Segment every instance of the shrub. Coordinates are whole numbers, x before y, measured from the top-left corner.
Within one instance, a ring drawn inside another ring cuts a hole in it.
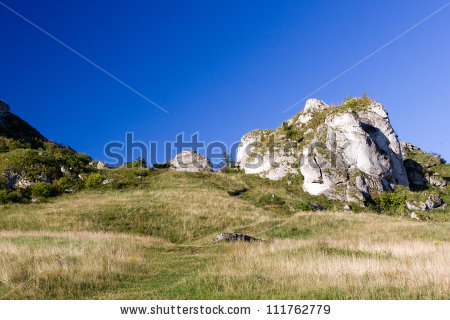
[[[301,211],[312,211],[313,209],[313,205],[309,202],[299,202],[294,205],[294,207],[295,209]]]
[[[32,196],[38,198],[48,198],[57,195],[56,188],[52,185],[48,183],[44,182],[38,182],[36,183],[30,187]]]
[[[93,173],[87,178],[86,183],[86,187],[91,188],[98,188],[102,186],[103,179],[100,173]]]
[[[262,206],[267,205],[281,205],[285,204],[285,201],[281,198],[273,194],[263,194],[258,200],[258,205]]]
[[[6,178],[0,175],[0,190],[2,189],[6,189],[7,183],[8,182]]]
[[[406,199],[406,195],[404,194],[388,191],[390,192],[385,192],[381,193],[374,198],[375,211],[382,212],[391,213],[395,211],[398,212],[402,212],[406,210],[406,205],[405,203]]]
[[[136,176],[140,177],[144,177],[148,176],[150,172],[149,169],[143,168],[144,167],[139,167],[134,169],[133,168],[133,172]]]
[[[158,169],[166,169],[170,168],[170,163],[168,162],[164,163],[157,163],[153,164],[153,168]]]
[[[14,191],[4,190],[0,190],[0,203],[4,204],[14,202],[20,202],[21,200],[21,198],[18,192]]]

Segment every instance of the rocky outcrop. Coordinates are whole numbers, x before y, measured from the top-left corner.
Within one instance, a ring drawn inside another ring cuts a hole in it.
[[[407,142],[401,142],[402,154],[404,159],[404,165],[406,169],[409,181],[412,188],[423,189],[427,188],[427,183],[433,187],[439,188],[443,188],[448,184],[438,173],[434,172],[432,168],[446,163],[438,155],[426,153],[416,146]]]
[[[407,159],[404,161],[404,165],[407,172],[408,179],[411,185],[413,185],[419,187],[426,185],[427,181],[426,177],[425,179],[425,175],[424,168],[419,163],[411,159]]]
[[[176,155],[170,162],[170,167],[172,170],[181,171],[195,172],[206,171],[213,171],[212,165],[209,160],[205,157],[192,150],[185,150]]]
[[[427,211],[435,209],[441,207],[444,203],[442,199],[439,196],[435,195],[431,195],[424,201],[406,201],[406,205],[409,210],[416,210]]]
[[[244,172],[256,174],[275,180],[279,179],[289,174],[302,174],[304,178],[303,189],[314,196],[324,194],[327,198],[359,202],[372,195],[387,190],[394,190],[396,185],[410,186],[403,162],[400,144],[390,122],[386,110],[380,103],[366,97],[348,99],[342,106],[330,106],[322,101],[314,99],[308,100],[303,111],[287,121],[280,127],[275,130],[254,130],[243,136],[239,147],[237,160]]]
[[[263,241],[260,239],[256,238],[240,233],[222,233],[216,236],[214,241],[215,243],[222,242],[231,242],[242,241],[246,242]]]
[[[425,177],[426,180],[433,186],[439,188],[444,188],[447,184],[448,183],[437,174],[436,173],[434,174],[430,174]]]
[[[2,100],[0,100],[0,113],[8,113],[10,112],[10,108],[8,104],[7,104]]]
[[[29,142],[33,145],[41,146],[36,142],[48,142],[48,140],[38,131],[26,122],[19,117],[10,112],[10,106],[0,99],[0,136],[7,138],[14,139],[20,139]]]

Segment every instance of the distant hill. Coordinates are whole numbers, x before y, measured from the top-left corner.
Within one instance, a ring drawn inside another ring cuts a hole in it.
[[[92,168],[88,165],[92,160],[88,155],[78,153],[68,146],[64,146],[50,141],[37,130],[19,117],[11,112],[10,106],[0,99],[0,202],[15,202],[31,200],[33,196],[41,195],[46,196],[57,195],[67,191],[80,189],[84,187],[84,177],[80,174],[91,172]]]

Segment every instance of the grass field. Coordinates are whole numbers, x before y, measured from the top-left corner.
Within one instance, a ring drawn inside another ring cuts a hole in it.
[[[314,199],[300,190],[300,181],[271,181],[238,173],[188,173],[168,171],[153,171],[144,176],[136,176],[131,169],[105,170],[105,175],[126,187],[86,191],[63,196],[41,203],[0,205],[0,299],[318,299],[450,299],[450,256],[448,211],[439,211],[431,221],[419,222],[402,215],[377,214],[368,212],[354,213],[342,212],[339,204],[322,199]],[[260,243],[213,244],[214,235],[226,231],[247,233],[268,240]],[[326,210],[313,212],[304,210],[311,201],[319,201]]]

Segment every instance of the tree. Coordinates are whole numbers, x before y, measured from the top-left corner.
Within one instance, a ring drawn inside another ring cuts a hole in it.
[[[233,162],[231,158],[231,155],[225,152],[223,155],[223,161],[225,164],[226,168],[230,168],[232,166]]]

